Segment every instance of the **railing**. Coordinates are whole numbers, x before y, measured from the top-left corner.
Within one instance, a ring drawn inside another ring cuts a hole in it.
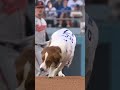
[[[51,16],[51,18],[49,17],[49,14],[47,15],[47,12],[49,13],[49,11],[46,11],[45,14],[46,14],[45,20],[48,21],[50,20],[54,22],[54,24],[56,24],[56,23],[59,24],[59,21],[64,21],[65,24],[65,21],[69,21],[71,23],[71,26],[70,27],[77,27],[80,28],[80,22],[83,21],[83,18],[84,17],[83,14],[80,15],[78,18],[77,17],[72,17],[70,15],[71,12],[74,12],[72,10],[56,10],[57,16],[54,15],[53,16]],[[58,14],[61,12],[62,13],[62,12],[65,12],[66,13],[66,12],[70,14],[63,18],[63,17],[60,17],[58,18]],[[48,27],[53,27],[51,25],[48,25]],[[55,27],[58,27],[55,25]],[[52,11],[50,11],[51,13]],[[82,11],[80,11],[82,13]],[[76,26],[75,24],[77,24]],[[52,18],[52,17],[54,17]],[[78,11],[79,12],[79,11]],[[50,23],[49,24],[50,24]]]

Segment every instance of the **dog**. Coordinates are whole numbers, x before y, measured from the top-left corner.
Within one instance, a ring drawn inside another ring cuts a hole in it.
[[[65,66],[69,67],[71,64],[72,60],[74,56],[74,54],[76,43],[76,37],[69,29],[65,28],[58,30],[52,34],[51,39],[48,46],[44,48],[43,49],[41,53],[42,59],[42,64],[40,65],[40,69],[41,73],[44,72],[48,71],[48,77],[51,78],[55,77],[57,75],[61,77],[64,77],[65,76],[62,71],[62,70],[64,67]]]

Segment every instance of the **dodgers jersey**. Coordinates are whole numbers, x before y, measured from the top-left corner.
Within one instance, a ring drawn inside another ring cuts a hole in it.
[[[45,32],[47,31],[45,31],[47,27],[47,23],[46,22],[43,18],[39,19],[40,18],[35,17],[35,44],[41,44],[45,42],[46,40]]]
[[[76,44],[76,38],[74,34],[68,29],[66,28],[62,28],[64,29],[60,29],[53,33],[51,37],[51,40],[52,44],[51,42],[50,46],[53,45],[60,46],[62,50],[62,51],[66,52],[67,50],[67,53],[64,53],[64,55],[69,56],[73,56],[74,55],[74,51]]]

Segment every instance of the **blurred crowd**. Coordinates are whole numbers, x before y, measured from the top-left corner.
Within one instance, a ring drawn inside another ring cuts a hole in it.
[[[44,18],[46,19],[48,27],[80,27],[80,18],[84,17],[83,16],[82,10],[85,5],[84,0],[43,0],[46,7],[45,8]]]

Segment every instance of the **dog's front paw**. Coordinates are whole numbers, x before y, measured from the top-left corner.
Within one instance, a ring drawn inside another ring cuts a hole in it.
[[[54,74],[50,74],[49,73],[48,78],[52,78],[56,76]]]
[[[58,74],[58,76],[62,77],[66,77],[65,76],[64,74]]]
[[[48,75],[48,78],[53,78],[55,76]]]
[[[65,75],[61,72],[60,73],[59,71],[58,76],[62,77],[65,77]]]

